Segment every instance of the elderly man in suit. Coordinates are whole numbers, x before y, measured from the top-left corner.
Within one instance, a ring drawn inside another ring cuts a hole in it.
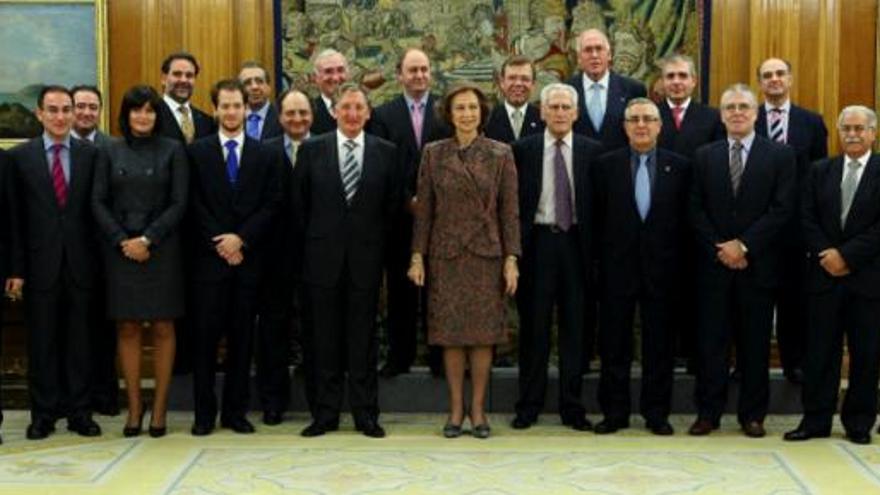
[[[399,161],[396,147],[391,143],[363,132],[371,111],[366,95],[356,84],[340,85],[335,101],[338,129],[306,141],[300,147],[293,176],[292,201],[297,223],[304,234],[303,281],[306,286],[316,377],[316,396],[312,411],[313,422],[300,433],[305,437],[319,436],[337,429],[343,396],[345,371],[348,372],[348,397],[357,430],[369,437],[385,437],[385,431],[379,424],[375,323],[385,244],[393,216],[399,205]]]
[[[320,93],[312,102],[312,106],[314,115],[311,133],[317,135],[335,130],[337,126],[334,110],[333,98],[340,85],[347,82],[349,75],[348,61],[343,54],[333,49],[325,49],[316,55],[313,62],[314,68],[314,80]]]
[[[388,140],[397,145],[403,168],[403,197],[394,217],[386,258],[388,293],[388,337],[389,343],[388,358],[380,373],[383,377],[390,378],[408,372],[416,357],[417,325],[420,320],[423,331],[426,331],[424,321],[426,298],[407,278],[406,274],[409,267],[413,225],[412,204],[415,199],[417,174],[421,159],[422,150],[427,143],[451,136],[451,130],[436,117],[434,110],[436,98],[430,91],[432,81],[430,60],[423,50],[412,48],[405,51],[398,62],[397,77],[403,88],[403,93],[390,101],[378,107],[373,113],[369,131],[375,135]],[[442,360],[439,348],[431,346],[428,359],[432,373],[436,376],[442,375]]]
[[[253,433],[255,428],[246,418],[250,381],[251,348],[258,301],[259,285],[266,245],[280,198],[280,192],[274,158],[264,146],[244,134],[244,123],[246,92],[239,80],[229,79],[217,82],[210,93],[220,128],[218,133],[198,140],[188,147],[191,169],[191,204],[193,223],[193,280],[194,378],[195,420],[191,431],[194,436],[208,435],[213,432],[217,410],[217,401],[214,391],[217,346],[222,335],[226,336],[226,366],[220,424],[238,433]]]
[[[793,148],[797,156],[797,170],[798,184],[801,185],[807,176],[810,164],[827,156],[827,130],[821,115],[791,103],[790,95],[793,80],[790,62],[777,58],[768,58],[757,68],[757,75],[765,102],[760,106],[755,128],[757,134]],[[804,246],[800,235],[799,208],[787,228],[782,280],[776,295],[776,306],[777,316],[776,333],[781,361],[785,377],[794,383],[801,383],[803,378],[801,366],[805,349],[804,328],[807,323],[805,319],[805,299],[802,292],[804,281],[802,257]]]
[[[265,67],[256,61],[246,61],[242,65],[238,75],[239,80],[245,88],[247,95],[247,108],[245,120],[245,131],[248,136],[258,141],[262,141],[279,136],[283,133],[278,117],[278,113],[270,101],[271,93],[271,78]]]
[[[876,420],[878,402],[877,389],[880,372],[880,221],[880,158],[872,150],[877,131],[877,116],[870,108],[857,105],[844,108],[840,114],[837,127],[844,154],[812,164],[803,189],[801,222],[806,246],[806,290],[808,294],[804,372],[803,401],[804,415],[798,427],[784,435],[785,440],[796,441],[829,436],[838,396],[843,340],[845,334],[849,359],[849,383],[841,410],[841,419],[848,439],[855,444],[871,443],[871,430]]]
[[[581,432],[593,428],[586,418],[581,398],[584,319],[582,303],[591,278],[593,231],[593,196],[591,172],[602,146],[597,142],[574,133],[572,129],[577,116],[578,95],[572,87],[561,84],[550,84],[543,89],[541,95],[541,116],[546,124],[545,133],[533,135],[516,142],[513,148],[518,171],[521,231],[523,248],[522,272],[517,300],[521,318],[519,350],[519,397],[512,426],[517,429],[529,428],[536,421],[543,407],[546,390],[553,310],[557,308],[559,320],[560,413],[563,424]]]
[[[165,104],[156,109],[157,113],[157,124],[164,136],[183,142],[188,143],[216,132],[216,126],[211,116],[195,107],[191,102],[195,84],[200,68],[196,59],[192,54],[185,52],[177,52],[169,55],[162,61],[160,80],[163,92],[163,100]]]
[[[674,315],[682,297],[683,282],[680,275],[685,265],[684,248],[690,240],[687,224],[687,206],[690,166],[686,158],[657,146],[661,129],[661,114],[656,104],[647,98],[635,98],[629,102],[625,111],[625,129],[630,145],[602,156],[596,169],[596,202],[602,306],[599,340],[599,352],[602,364],[599,385],[599,403],[605,418],[595,426],[595,432],[601,434],[611,433],[629,426],[630,404],[629,388],[633,341],[633,324],[636,306],[640,308],[641,330],[642,380],[639,407],[649,430],[656,435],[672,435],[673,429],[669,422],[673,379]]]
[[[78,139],[90,142],[100,148],[112,138],[99,130],[98,125],[103,105],[103,100],[101,92],[97,87],[90,85],[79,85],[71,88],[74,104],[74,122],[71,131],[71,135]]]
[[[100,427],[93,421],[90,396],[92,347],[89,326],[93,323],[94,299],[99,282],[98,248],[91,208],[91,187],[97,148],[71,137],[70,132],[73,120],[73,98],[65,87],[49,85],[42,89],[38,98],[37,116],[45,129],[42,135],[18,146],[11,151],[17,221],[13,234],[13,280],[7,287],[12,293],[19,294],[25,281],[26,318],[29,332],[28,351],[29,367],[28,374],[32,421],[27,430],[27,439],[42,439],[53,433],[56,419],[67,416],[68,429],[84,436],[100,436]]]
[[[545,122],[541,121],[539,108],[529,102],[535,83],[535,70],[533,62],[527,57],[520,55],[513,55],[504,61],[497,76],[496,83],[502,95],[502,101],[497,104],[489,116],[484,132],[486,137],[509,144],[521,138],[543,132]]]
[[[696,307],[698,326],[697,418],[689,430],[690,435],[706,435],[718,427],[726,400],[728,379],[726,353],[730,338],[737,338],[737,362],[742,374],[737,411],[738,420],[744,433],[751,438],[765,436],[763,424],[769,400],[769,355],[773,316],[773,293],[780,281],[780,261],[783,230],[793,213],[796,190],[795,156],[792,149],[756,135],[754,127],[757,116],[757,100],[749,88],[741,83],[724,90],[721,99],[721,116],[727,130],[727,139],[701,147],[695,155],[692,186],[690,190],[690,217],[697,239],[696,265],[699,294]]]

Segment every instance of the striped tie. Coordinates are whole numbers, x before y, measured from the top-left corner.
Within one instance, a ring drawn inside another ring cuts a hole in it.
[[[780,108],[773,108],[770,112],[769,117],[770,131],[769,136],[772,141],[780,143],[786,143],[785,133],[783,127],[784,110]]]
[[[361,175],[361,166],[357,159],[355,151],[357,144],[354,140],[348,140],[344,142],[345,151],[345,155],[342,167],[341,174],[346,201],[350,204],[354,195],[357,191],[358,186]]]
[[[744,167],[742,159],[742,152],[743,146],[741,142],[737,140],[733,144],[730,150],[729,164],[731,184],[734,196],[738,194]]]

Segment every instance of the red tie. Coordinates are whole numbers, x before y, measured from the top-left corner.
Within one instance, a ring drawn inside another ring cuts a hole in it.
[[[62,208],[66,205],[68,192],[61,159],[61,152],[64,146],[60,144],[54,144],[52,147],[53,154],[51,171],[53,186],[58,204]]]
[[[681,106],[677,105],[672,108],[672,113],[675,126],[678,131],[681,127],[682,118],[682,114],[685,109]]]

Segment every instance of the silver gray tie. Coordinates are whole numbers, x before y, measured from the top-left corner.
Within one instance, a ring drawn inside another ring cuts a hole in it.
[[[733,192],[735,197],[738,193],[744,168],[742,158],[742,150],[743,146],[740,141],[734,141],[734,142],[730,150],[729,164],[730,174],[730,178]]]
[[[844,227],[858,186],[858,171],[861,166],[861,162],[853,160],[847,163],[847,169],[843,180],[841,184],[841,227]]]

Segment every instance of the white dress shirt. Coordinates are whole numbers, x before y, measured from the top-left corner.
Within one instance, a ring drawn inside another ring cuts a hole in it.
[[[555,198],[555,170],[554,161],[557,138],[545,129],[544,136],[544,148],[542,170],[542,187],[534,220],[535,224],[556,225]],[[565,162],[572,198],[572,217],[573,223],[577,223],[576,199],[573,173],[572,156],[573,134],[571,130],[563,139],[562,154]]]

